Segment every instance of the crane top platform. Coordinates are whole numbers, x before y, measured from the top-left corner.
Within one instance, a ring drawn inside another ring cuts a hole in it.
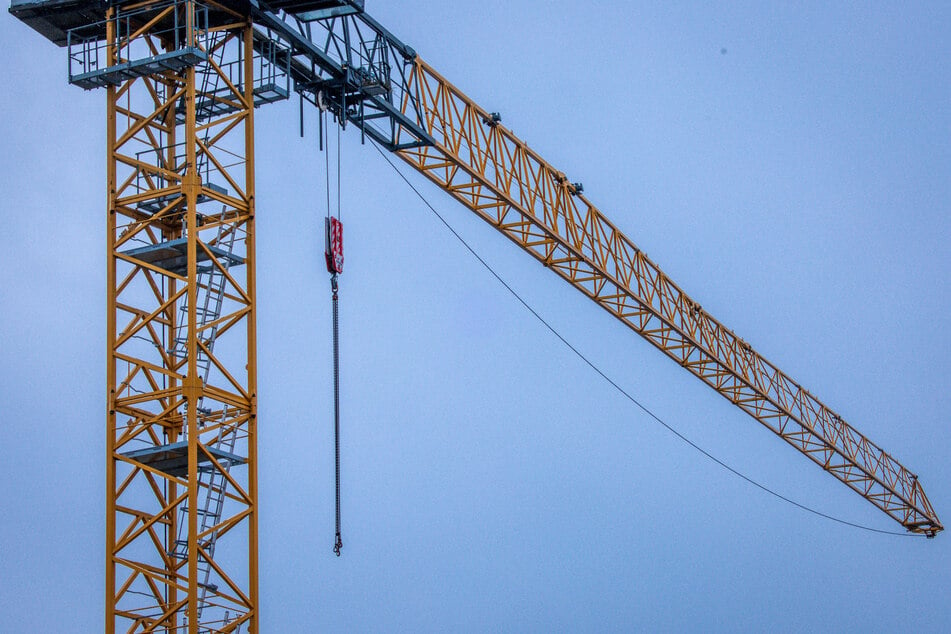
[[[13,15],[55,44],[62,47],[67,45],[70,29],[101,27],[100,37],[105,39],[105,21],[107,9],[111,6],[120,7],[141,3],[132,1],[82,0],[12,0],[9,11]],[[255,11],[283,11],[306,21],[310,21],[362,12],[364,7],[364,0],[273,0],[266,3],[255,0],[216,0],[217,4],[243,15],[250,15]],[[210,16],[212,27],[218,20],[221,24],[233,22],[233,17],[224,11],[213,12]]]
[[[66,46],[69,30],[103,21],[109,4],[104,0],[12,0],[9,10],[10,13],[58,46]]]

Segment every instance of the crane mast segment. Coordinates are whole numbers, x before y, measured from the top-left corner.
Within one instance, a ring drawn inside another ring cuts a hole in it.
[[[106,87],[108,122],[108,395],[107,628],[221,631],[257,630],[256,444],[253,109],[289,97],[291,81],[298,95],[391,151],[667,355],[912,532],[933,536],[943,528],[916,477],[693,301],[583,195],[582,190],[501,124],[501,117],[478,106],[364,11],[362,0],[152,0],[112,3],[101,0],[13,0],[10,12],[68,52],[70,82],[88,89]],[[232,543],[245,542],[248,560],[236,569],[215,554],[219,539]]]
[[[229,632],[257,630],[257,540],[253,109],[257,105],[287,97],[287,86],[280,86],[276,47],[253,47],[253,30],[247,15],[211,2],[165,0],[109,5],[96,21],[75,24],[93,4],[52,2],[54,9],[67,4],[66,14],[45,16],[32,5],[32,25],[59,35],[42,23],[71,25],[65,32],[71,82],[86,88],[107,88],[107,404],[106,631]]]

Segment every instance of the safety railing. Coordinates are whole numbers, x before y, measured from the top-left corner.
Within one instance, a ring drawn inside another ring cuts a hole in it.
[[[104,21],[71,29],[67,33],[68,67],[69,81],[86,89],[115,85],[132,78],[167,70],[178,70],[207,59],[206,39],[209,35],[209,7],[193,0],[170,0],[131,10],[116,8],[113,16]],[[105,36],[109,29],[113,29],[115,40],[113,53]]]

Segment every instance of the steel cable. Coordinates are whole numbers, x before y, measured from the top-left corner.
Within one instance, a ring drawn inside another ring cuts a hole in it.
[[[342,547],[341,528],[340,464],[340,410],[339,387],[339,330],[338,307],[338,292],[337,275],[333,274],[331,280],[332,287],[333,325],[333,381],[334,403],[334,432],[335,454],[335,540],[333,551],[338,558]]]
[[[373,146],[416,195],[452,234],[509,293],[559,340],[604,380],[651,418],[688,445],[715,463],[750,484],[773,496],[802,510],[841,524],[870,532],[903,537],[926,537],[923,535],[909,532],[905,533],[874,528],[835,517],[795,501],[775,491],[737,470],[701,447],[663,420],[612,379],[563,336],[530,305],[487,263],[434,207],[419,190],[395,164],[378,144],[374,141]]]

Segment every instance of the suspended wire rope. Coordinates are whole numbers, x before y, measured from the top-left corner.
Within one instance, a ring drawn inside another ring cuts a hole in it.
[[[328,217],[330,216],[331,204],[330,171],[329,144],[329,136],[324,144],[323,132],[326,128],[326,111],[320,111],[321,123],[321,150],[323,151],[325,158],[326,201],[326,213]]]
[[[333,274],[332,281],[333,349],[333,387],[334,409],[334,445],[335,467],[335,535],[333,551],[336,556],[340,556],[342,546],[341,527],[340,462],[340,409],[339,386],[339,326],[337,280],[337,275]]]
[[[341,125],[336,126],[337,132],[337,204],[336,215],[337,219],[342,221],[341,212]]]
[[[341,515],[340,422],[339,321],[338,298],[338,275],[340,267],[335,264],[331,241],[332,221],[334,214],[331,198],[330,154],[328,134],[327,144],[322,148],[325,156],[326,206],[325,228],[327,243],[326,248],[327,266],[331,276],[332,306],[332,357],[333,379],[334,440],[335,489],[335,533],[333,549],[334,554],[339,557],[342,549]],[[338,124],[336,145],[337,161],[336,220],[339,224],[341,203],[340,202],[341,183],[340,168],[340,128]],[[326,111],[321,111],[321,130],[327,129],[324,123]]]
[[[389,165],[448,230],[483,267],[527,310],[548,330],[582,361],[623,396],[648,416],[682,441],[713,462],[746,482],[771,495],[804,511],[834,522],[861,530],[888,535],[906,537],[926,537],[920,534],[892,531],[875,528],[856,523],[833,516],[798,502],[774,490],[739,471],[700,446],[666,422],[611,378],[583,353],[566,339],[493,269],[435,208],[422,193],[397,166],[375,141],[372,145]]]

